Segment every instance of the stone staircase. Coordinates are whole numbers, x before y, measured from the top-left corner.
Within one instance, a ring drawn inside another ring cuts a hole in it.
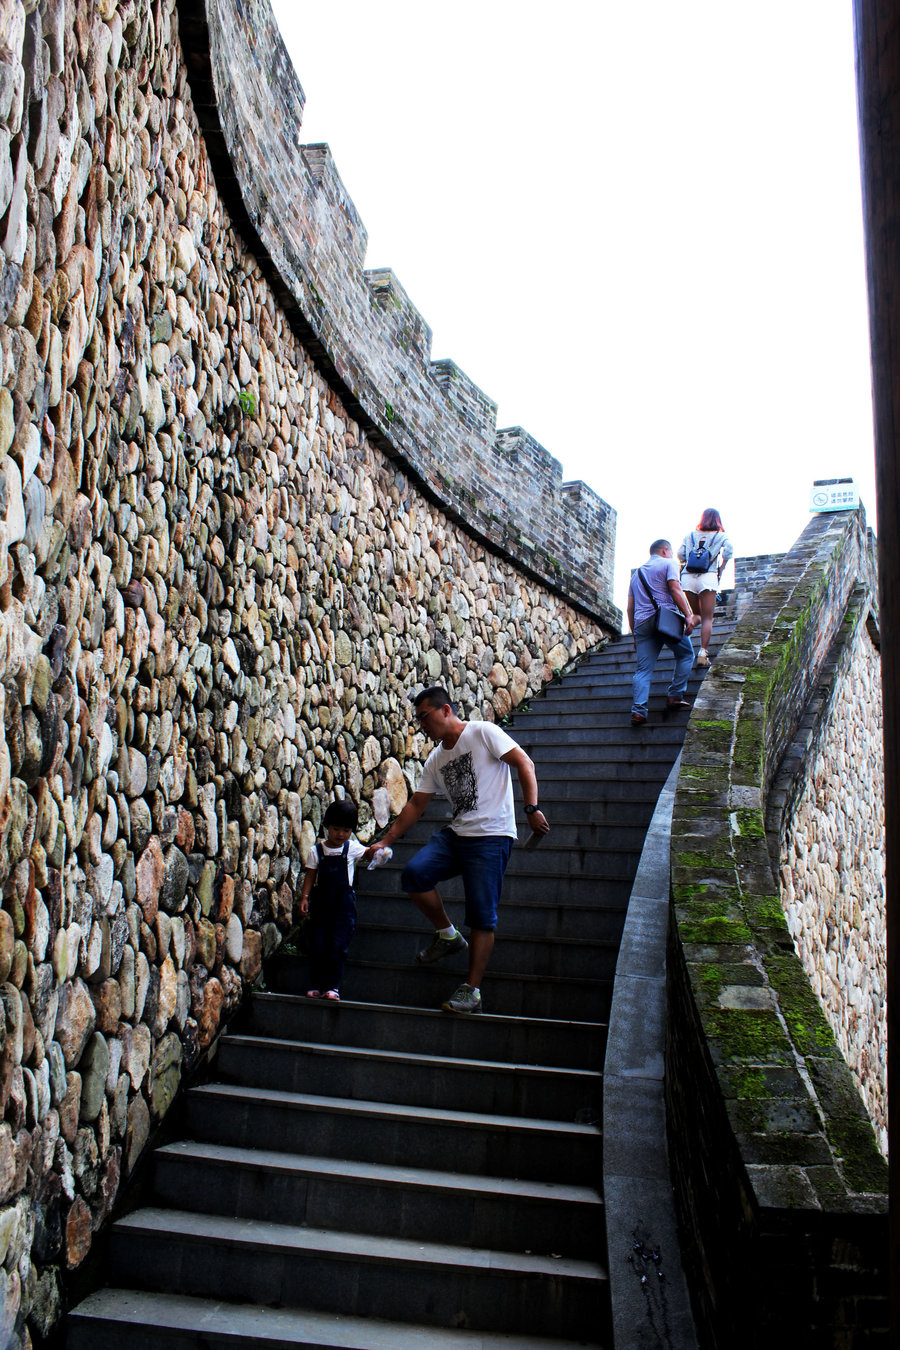
[[[464,974],[464,963],[419,968],[410,963],[429,934],[398,884],[403,863],[442,818],[436,802],[383,869],[358,875],[360,924],[339,1005],[309,1001],[303,961],[282,955],[266,966],[270,992],[256,992],[239,1020],[220,1040],[214,1079],[185,1093],[176,1140],[156,1149],[141,1206],[121,1215],[110,1232],[106,1287],[88,1296],[67,1319],[69,1350],[166,1347],[352,1347],[359,1350],[531,1350],[612,1346],[602,1189],[601,1075],[613,977],[630,889],[654,805],[683,739],[687,714],[660,715],[672,662],[664,653],[654,680],[649,726],[630,728],[631,643],[623,638],[590,657],[517,716],[510,732],[533,757],[552,834],[537,847],[516,849],[507,874],[498,940],[483,991],[486,1012],[477,1017],[452,1017],[437,1010]],[[452,918],[462,920],[461,890],[453,882],[443,889]],[[732,626],[717,617],[714,651]]]

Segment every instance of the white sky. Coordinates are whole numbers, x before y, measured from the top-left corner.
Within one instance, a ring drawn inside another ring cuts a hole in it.
[[[662,534],[677,542],[710,504],[718,508],[740,556],[787,549],[806,524],[813,479],[853,475],[874,526],[874,465],[851,14],[849,0],[642,0],[556,0],[454,0],[452,7],[408,0],[272,0],[307,99],[304,126],[308,142],[326,141],[369,233],[368,267],[390,266],[434,332],[432,358],[452,357],[498,405],[498,426],[521,425],[561,461],[565,478],[582,478],[618,511],[615,603],[623,607],[629,569],[646,558],[648,541]]]

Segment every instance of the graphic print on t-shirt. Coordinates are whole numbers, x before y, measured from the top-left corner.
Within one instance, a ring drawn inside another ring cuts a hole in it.
[[[441,773],[447,794],[453,805],[455,817],[474,810],[478,804],[478,786],[472,763],[472,756],[469,751],[442,767]]]

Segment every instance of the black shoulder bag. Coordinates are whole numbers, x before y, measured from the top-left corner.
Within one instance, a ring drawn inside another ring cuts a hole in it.
[[[655,598],[647,582],[643,569],[638,568],[637,575],[647,595],[655,609],[655,632],[664,638],[679,639],[684,636],[685,628],[685,618],[680,612],[665,606],[661,606]]]

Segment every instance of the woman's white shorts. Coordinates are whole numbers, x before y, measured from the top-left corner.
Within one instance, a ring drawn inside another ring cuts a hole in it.
[[[705,573],[690,573],[682,570],[680,581],[684,591],[699,594],[704,591],[718,591],[718,577],[717,572],[715,570]]]

